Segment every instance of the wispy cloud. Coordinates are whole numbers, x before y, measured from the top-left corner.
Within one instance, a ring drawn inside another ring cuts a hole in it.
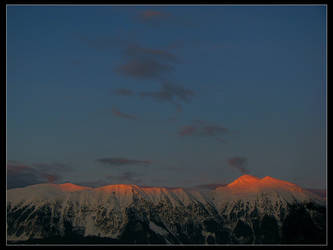
[[[53,183],[60,180],[61,178],[62,177],[56,174],[52,174],[44,173],[43,172],[42,177],[46,178],[47,182],[52,183]]]
[[[177,112],[182,112],[182,106],[181,102],[188,103],[192,100],[195,95],[193,90],[184,87],[169,80],[171,77],[171,73],[175,70],[175,66],[181,61],[178,56],[169,49],[153,48],[145,47],[133,41],[124,41],[122,44],[120,39],[110,38],[92,40],[84,38],[84,41],[93,46],[101,45],[100,48],[118,47],[124,58],[124,62],[115,66],[113,70],[117,73],[123,76],[130,77],[136,80],[153,80],[161,84],[160,90],[150,91],[140,91],[136,93],[132,90],[124,88],[120,88],[113,91],[114,94],[120,96],[140,96],[144,98],[150,98],[159,102],[169,102],[176,106]],[[135,116],[121,112],[114,107],[112,111],[115,116],[133,120],[138,118]],[[148,12],[143,13],[144,18],[154,18],[162,16],[164,15],[159,12]]]
[[[61,181],[63,177],[59,175],[59,172],[64,171],[70,171],[72,168],[65,164],[55,163],[54,164],[48,163],[37,163],[29,165],[15,161],[8,161],[7,166],[7,189],[22,187],[30,185],[48,182],[51,183]]]
[[[174,70],[174,64],[179,61],[176,55],[166,50],[158,49],[146,48],[135,43],[129,44],[122,50],[125,57],[125,63],[118,65],[114,71],[122,75],[132,77],[136,79],[160,79]]]
[[[163,63],[153,59],[130,59],[125,63],[116,67],[115,72],[119,73],[125,76],[129,76],[137,79],[138,78],[145,79],[154,78],[158,78],[163,77],[163,74],[168,73],[174,70],[173,66],[168,64]]]
[[[247,165],[248,161],[247,158],[243,157],[236,156],[228,159],[228,164],[232,167],[240,171],[241,173],[246,174],[250,173],[251,172],[247,169]]]
[[[155,101],[160,102],[167,102],[171,103],[175,106],[178,113],[182,111],[182,103],[188,103],[192,100],[195,95],[194,91],[177,84],[168,81],[164,81],[162,85],[160,90],[156,91],[143,91],[136,93],[132,90],[123,88],[114,90],[114,93],[119,96],[140,96],[143,98],[149,98]],[[133,119],[134,116],[122,113],[116,109],[114,109],[113,112],[116,115],[126,118]]]
[[[41,177],[40,173],[35,169],[28,166],[22,165],[13,165],[8,163],[7,166],[7,189],[22,187],[35,184],[41,183],[46,180],[45,179]]]
[[[125,76],[131,77],[137,79],[159,79],[174,70],[174,64],[179,62],[179,58],[167,49],[160,49],[143,47],[139,44],[128,39],[123,39],[112,37],[104,37],[90,38],[80,35],[79,39],[90,47],[102,51],[110,49],[116,49],[121,52],[125,60],[122,64],[117,65],[114,69],[115,72]]]
[[[109,166],[124,166],[131,165],[142,166],[146,166],[151,164],[151,161],[147,160],[141,160],[131,159],[119,157],[107,157],[109,158],[104,158],[96,159],[98,160],[96,161]]]
[[[161,90],[157,91],[150,91],[142,92],[139,94],[143,97],[149,97],[154,99],[158,101],[162,101],[172,102],[177,101],[190,102],[192,99],[194,95],[194,91],[190,90],[192,89],[187,89],[182,86],[168,82],[163,82]],[[179,108],[179,103],[178,106],[178,110],[181,106]]]
[[[192,124],[181,127],[178,133],[181,136],[196,136],[209,137],[213,137],[219,141],[224,143],[224,139],[220,136],[223,136],[230,131],[226,128],[220,125],[207,123],[208,122],[198,121],[197,121]]]
[[[124,62],[119,64],[114,67],[115,72],[123,76],[130,77],[136,80],[153,80],[161,84],[160,90],[154,91],[141,91],[136,93],[132,90],[125,88],[120,88],[113,91],[114,94],[120,96],[140,96],[144,98],[150,98],[159,102],[169,102],[176,106],[178,112],[182,112],[182,106],[180,102],[190,102],[194,96],[194,91],[169,81],[170,75],[175,69],[176,64],[180,63],[179,57],[169,49],[151,48],[142,46],[136,42],[124,41],[122,44],[120,39],[109,38],[92,40],[84,38],[84,40],[91,46],[101,45],[102,48],[114,47],[118,47],[124,58]],[[130,119],[137,119],[135,116],[123,113],[114,108],[113,110],[113,114],[120,117]],[[161,13],[149,12],[145,12],[146,18],[160,16]]]
[[[112,110],[112,114],[115,116],[122,118],[133,120],[137,120],[137,116],[129,114],[124,113],[119,111],[117,108],[113,107]]]

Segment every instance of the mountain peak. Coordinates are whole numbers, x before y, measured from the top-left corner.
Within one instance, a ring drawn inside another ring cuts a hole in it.
[[[243,175],[232,182],[226,186],[226,187],[236,191],[239,192],[257,192],[258,190],[275,188],[299,192],[301,192],[304,190],[295,184],[268,176],[264,177],[265,178],[260,178],[250,175]]]
[[[260,178],[250,175],[246,174],[241,176],[234,181],[227,185],[228,187],[241,186],[254,184],[260,181]]]
[[[257,181],[261,179],[257,177],[252,175],[246,174],[241,176],[237,179],[249,181]]]
[[[266,176],[260,180],[273,181],[277,181],[279,180],[270,176]]]

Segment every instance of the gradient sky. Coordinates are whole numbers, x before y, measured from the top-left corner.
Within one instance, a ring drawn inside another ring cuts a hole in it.
[[[7,175],[9,188],[49,181],[59,183],[66,182],[96,186],[119,183],[160,186],[192,186],[217,183],[226,183],[246,173],[260,177],[269,176],[293,182],[304,187],[326,188],[326,138],[326,6],[164,6],[11,6],[7,9]]]

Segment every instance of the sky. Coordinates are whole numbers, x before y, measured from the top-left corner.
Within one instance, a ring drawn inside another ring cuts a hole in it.
[[[45,182],[58,183],[70,182],[81,185],[98,186],[121,183],[148,186],[187,187],[229,183],[245,173],[261,177],[269,176],[292,182],[304,187],[321,189],[326,187],[326,11],[325,5],[247,6],[238,5],[200,6],[65,6],[7,5],[7,188],[15,188]]]

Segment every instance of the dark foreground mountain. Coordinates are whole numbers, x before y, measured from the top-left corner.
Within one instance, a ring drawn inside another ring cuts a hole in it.
[[[9,244],[96,244],[100,243],[107,244],[326,244],[326,213],[325,200],[313,193],[303,189],[294,184],[269,177],[259,178],[248,175],[244,175],[228,185],[210,191],[178,188],[141,187],[134,185],[111,185],[98,188],[83,187],[72,184],[39,184],[7,191],[7,240]]]

